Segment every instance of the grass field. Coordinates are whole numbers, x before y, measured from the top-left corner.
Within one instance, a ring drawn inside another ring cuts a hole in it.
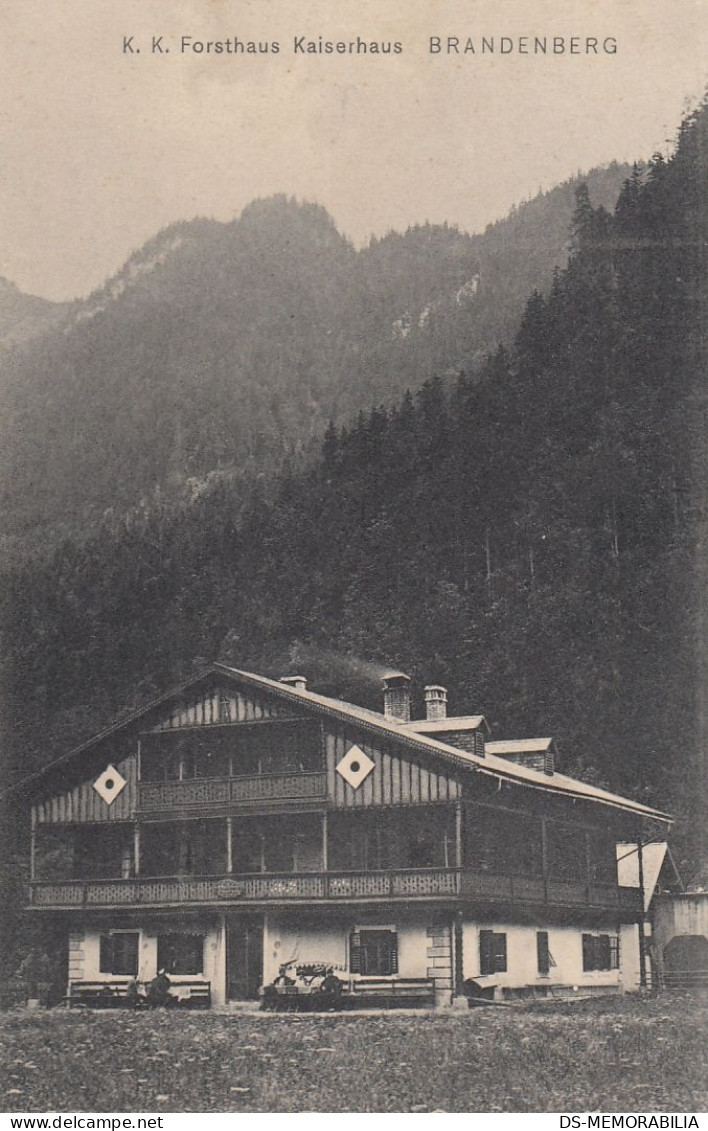
[[[708,998],[686,994],[642,999],[618,999],[523,1009],[479,1009],[462,1014],[335,1016],[103,1012],[55,1010],[39,1013],[16,1011],[0,1015],[1,1110],[21,1112],[298,1111],[324,1112],[647,1111],[669,1112],[704,1111],[708,1105]]]

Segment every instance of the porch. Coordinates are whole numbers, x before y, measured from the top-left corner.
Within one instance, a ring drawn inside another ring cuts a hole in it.
[[[612,912],[629,921],[641,912],[640,889],[618,886],[613,840],[602,832],[579,830],[506,811],[466,808],[450,803],[387,810],[385,816],[374,810],[252,814],[66,826],[40,826],[35,832],[29,906],[36,909],[222,906],[245,904],[426,901],[451,901],[455,905],[581,908]],[[177,781],[176,786],[203,784]]]

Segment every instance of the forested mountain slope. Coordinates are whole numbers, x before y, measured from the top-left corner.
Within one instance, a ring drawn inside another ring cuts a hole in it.
[[[278,197],[253,203],[232,223],[199,220],[171,225],[132,256],[120,273],[86,301],[75,304],[60,323],[0,356],[0,522],[7,552],[42,549],[64,537],[82,536],[108,512],[114,516],[210,490],[216,478],[244,485],[310,453],[331,418],[341,422],[374,403],[389,402],[433,376],[477,367],[487,350],[513,339],[529,290],[548,286],[554,267],[565,264],[573,188],[571,181],[527,203],[477,237],[452,228],[425,226],[390,235],[357,253],[320,207]],[[613,206],[627,170],[615,165],[589,174],[593,203]]]
[[[35,296],[22,293],[15,285],[5,278],[0,277],[0,358],[2,352],[39,335],[57,323],[68,314],[71,304],[54,302]]]

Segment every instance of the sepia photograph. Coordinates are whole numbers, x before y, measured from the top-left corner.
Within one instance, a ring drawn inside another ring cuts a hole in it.
[[[594,1127],[586,1113],[624,1113],[616,1127],[697,1128],[708,1107],[708,597],[708,11],[704,0],[339,0],[3,0],[0,22],[0,1107],[19,1129],[39,1114],[138,1117],[131,1125],[178,1130],[179,1116],[318,1113],[553,1113],[553,1128]]]

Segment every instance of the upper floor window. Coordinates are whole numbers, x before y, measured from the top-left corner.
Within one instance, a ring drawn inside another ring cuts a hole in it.
[[[92,878],[128,878],[134,873],[133,856],[134,852],[133,831],[120,823],[106,823],[102,824],[78,826],[74,831],[74,852],[73,871],[75,878],[83,879]]]
[[[41,880],[96,879],[127,879],[134,873],[134,844],[133,829],[125,822],[105,822],[101,824],[91,824],[62,826],[38,825],[35,837],[35,867],[34,878]]]
[[[226,820],[222,818],[146,823],[141,830],[141,874],[152,877],[187,875],[218,875],[226,872],[227,834]]]
[[[295,816],[283,815],[274,820],[255,819],[249,823],[247,819],[235,825],[235,833],[246,832],[246,843],[248,843],[248,824],[256,831],[261,842],[263,867],[266,872],[285,872],[318,871],[323,868],[322,851],[322,827],[320,818],[314,814],[299,814]],[[234,858],[234,871],[239,869]]]
[[[537,818],[518,812],[471,806],[467,809],[465,856],[467,862],[485,871],[522,876],[540,876],[543,869],[541,823]]]
[[[448,808],[413,808],[397,811],[359,810],[332,814],[329,825],[329,866],[335,870],[353,870],[416,869],[448,867],[454,863],[454,831],[453,818]]]
[[[590,877],[591,882],[606,884],[614,884],[618,883],[616,840],[615,835],[605,830],[593,829],[588,831],[588,854],[590,866]]]
[[[141,737],[141,778],[146,781],[190,780],[197,778],[245,777],[319,771],[323,767],[321,724],[295,720],[289,723],[265,721],[252,724],[244,723],[223,727],[194,727],[147,733]]]
[[[551,878],[568,882],[587,882],[587,863],[585,829],[579,827],[549,822],[547,828],[548,856],[548,865]]]
[[[596,935],[583,933],[582,941],[583,971],[607,971],[619,968],[619,936],[602,934]]]
[[[480,974],[484,975],[507,971],[507,938],[506,933],[496,932],[489,930],[480,930],[479,938],[480,950]]]

